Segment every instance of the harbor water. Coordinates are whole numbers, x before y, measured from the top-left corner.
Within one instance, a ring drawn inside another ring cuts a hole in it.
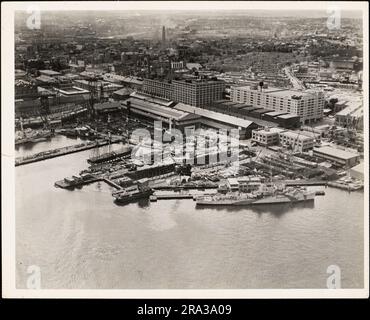
[[[311,204],[267,206],[234,209],[222,207],[196,209],[195,202],[189,199],[150,202],[144,201],[122,206],[114,204],[111,194],[112,188],[101,182],[71,191],[54,188],[54,182],[88,168],[86,160],[92,151],[90,150],[14,168],[16,177],[16,288],[26,288],[28,266],[35,265],[41,268],[41,287],[45,289],[127,289],[136,288],[159,289],[213,289],[224,288],[247,289],[270,288],[326,288],[329,265],[336,265],[341,269],[341,288],[362,288],[364,271],[363,192],[348,192],[334,188],[314,187],[318,190],[325,189],[326,196],[318,197]],[[63,146],[82,143],[78,140],[57,136],[48,141],[16,149],[16,156],[22,156]]]

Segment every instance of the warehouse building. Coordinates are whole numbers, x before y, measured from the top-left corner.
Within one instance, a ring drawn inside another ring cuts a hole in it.
[[[359,130],[363,130],[363,108],[362,104],[353,104],[338,112],[335,116],[335,121],[336,125],[343,127],[346,127],[355,128]]]
[[[233,129],[239,129],[239,139],[249,139],[252,135],[252,131],[260,127],[259,125],[252,121],[228,115],[206,109],[202,108],[199,108],[188,105],[181,103],[179,103],[173,108],[183,111],[200,116],[201,116],[201,126],[208,127],[218,129],[224,129],[228,130]]]
[[[197,79],[165,81],[144,79],[142,90],[145,93],[150,95],[167,99],[197,107],[205,107],[211,104],[213,101],[222,99],[225,88],[225,82],[219,80]]]
[[[323,112],[325,100],[323,92],[315,92],[291,90],[276,88],[266,88],[268,87],[261,88],[256,85],[254,86],[231,87],[231,91],[230,96],[232,101],[242,103],[253,105],[253,106],[291,114],[299,116],[302,123],[310,123],[320,120],[323,116]]]
[[[258,144],[266,147],[269,146],[274,145],[279,143],[279,134],[286,130],[279,128],[266,128],[264,129],[253,130],[252,133],[252,141],[258,143]]]
[[[191,129],[197,129],[200,125],[200,116],[179,110],[172,107],[175,103],[173,101],[169,101],[158,98],[154,98],[149,96],[138,93],[131,94],[129,99],[121,102],[121,109],[147,119],[150,119],[154,121],[161,121],[170,127],[174,127],[182,131],[188,128]]]
[[[285,131],[280,133],[279,134],[279,143],[284,146],[289,147],[293,149],[293,151],[303,152],[307,152],[309,150],[313,149],[314,145],[314,139],[311,137],[304,135],[302,135],[299,131],[297,132],[289,131]]]
[[[360,160],[360,156],[361,155],[350,152],[334,148],[330,146],[325,146],[318,148],[314,148],[313,153],[316,156],[331,162],[339,166],[352,167],[356,165],[359,161]]]

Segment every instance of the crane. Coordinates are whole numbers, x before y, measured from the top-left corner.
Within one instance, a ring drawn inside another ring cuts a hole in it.
[[[98,91],[98,81],[102,79],[101,76],[91,75],[87,78],[90,95],[88,104],[89,114],[91,118],[94,118],[96,114],[95,112],[94,105],[96,101],[100,101],[103,91],[102,83],[100,83],[100,94]]]
[[[44,91],[39,94],[40,102],[40,108],[38,112],[38,113],[43,123],[45,129],[48,129],[49,127],[49,121],[48,116],[50,113],[49,97],[55,97],[56,95],[55,93],[47,92]]]

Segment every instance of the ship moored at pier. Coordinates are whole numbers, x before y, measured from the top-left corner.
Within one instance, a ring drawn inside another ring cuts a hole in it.
[[[242,193],[234,192],[226,194],[219,194],[211,196],[199,197],[196,200],[196,206],[219,206],[223,205],[240,206],[246,206],[264,204],[280,204],[315,201],[316,191],[310,191],[303,187],[290,187],[274,185],[268,185],[262,184],[258,191],[247,193]]]

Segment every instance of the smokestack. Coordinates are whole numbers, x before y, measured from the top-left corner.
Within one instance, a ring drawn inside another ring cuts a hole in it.
[[[264,85],[263,81],[260,81],[259,83],[261,93]]]
[[[166,33],[165,26],[163,26],[162,29],[162,43],[165,44],[166,40]]]

